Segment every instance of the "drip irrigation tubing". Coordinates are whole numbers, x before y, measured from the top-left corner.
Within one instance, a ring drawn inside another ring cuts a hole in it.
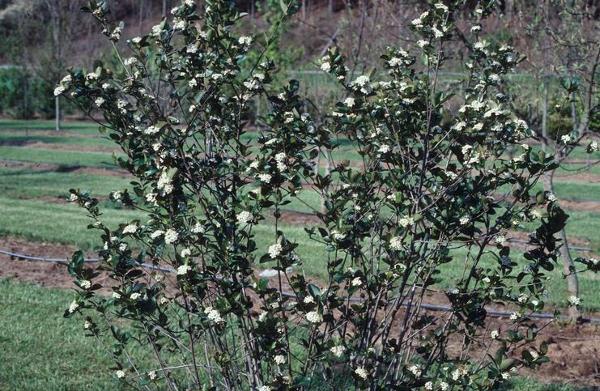
[[[65,266],[69,264],[66,258],[62,259],[28,255],[0,249],[0,253],[9,257],[27,261],[53,263]],[[569,319],[562,316],[557,316],[548,312],[536,312],[527,315],[528,318],[547,320],[556,319],[564,321]],[[421,303],[420,307],[429,311],[440,312],[453,312],[452,307],[443,305],[425,303]],[[514,312],[501,311],[492,309],[486,309],[487,315],[498,318],[509,318]],[[156,270],[169,273],[175,272],[175,268],[163,267],[145,263],[141,263],[140,266],[145,269]],[[600,318],[589,317],[591,318],[580,318],[579,321],[583,323],[589,323],[600,324]],[[298,297],[295,293],[288,291],[281,291],[282,295],[295,299]],[[99,258],[86,258],[83,263],[97,263],[101,261]],[[349,301],[354,302],[362,302],[362,299],[350,296]],[[416,305],[406,303],[401,306],[409,308]]]

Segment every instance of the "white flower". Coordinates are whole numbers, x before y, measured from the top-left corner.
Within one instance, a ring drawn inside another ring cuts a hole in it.
[[[346,349],[345,346],[341,345],[337,345],[339,346],[334,346],[330,348],[330,352],[336,357],[341,357],[344,353]]]
[[[258,391],[270,391],[272,390],[270,386],[265,385],[258,387]]]
[[[460,226],[461,225],[465,225],[469,223],[470,222],[470,218],[468,216],[464,216],[459,219]]]
[[[95,103],[97,107],[101,107],[105,102],[105,99],[101,97],[99,97],[95,99]]]
[[[281,245],[282,244],[277,243],[272,245],[268,248],[268,252],[271,258],[274,259],[278,257],[283,249]]]
[[[177,269],[177,275],[186,275],[191,269],[191,267],[189,265],[185,264],[180,266]]]
[[[247,36],[241,36],[238,40],[239,44],[243,45],[244,46],[249,46],[252,42],[252,38]]]
[[[58,96],[62,94],[63,94],[66,89],[65,87],[58,85],[54,90],[54,96]]]
[[[92,327],[92,323],[87,320],[86,320],[83,325],[84,329],[88,330],[89,329]]]
[[[553,202],[557,201],[557,197],[552,193],[548,193],[546,197],[549,200],[547,201]]]
[[[366,380],[368,376],[368,372],[365,368],[361,367],[357,367],[354,372],[356,375],[364,380]]]
[[[124,378],[126,375],[124,371],[122,370],[117,370],[115,373],[116,377],[120,379]]]
[[[417,365],[414,365],[408,368],[409,372],[411,372],[414,376],[419,377],[421,376],[422,372],[421,368]]]
[[[92,288],[91,287],[92,283],[88,280],[82,280],[80,283],[81,288],[86,289]]]
[[[598,142],[596,141],[592,141],[589,146],[589,150],[592,152],[595,152],[599,150]]]
[[[173,229],[168,229],[165,233],[164,238],[165,236],[165,243],[170,244],[175,242],[178,238],[178,232]]]
[[[320,69],[325,72],[329,72],[331,70],[331,66],[329,62],[323,62],[321,65]]]
[[[188,248],[184,248],[180,253],[181,257],[189,257],[191,254],[191,250]]]
[[[73,301],[70,305],[68,309],[68,312],[71,313],[75,312],[79,307],[79,304],[75,301]]]
[[[561,142],[564,142],[562,143],[567,144],[571,142],[571,136],[569,135],[564,135],[562,136],[561,137]]]
[[[444,391],[448,390],[449,386],[448,383],[442,381],[440,384],[440,390]]]
[[[424,386],[425,390],[433,390],[433,382],[429,381],[427,382],[426,382]]]
[[[141,294],[137,292],[130,294],[130,299],[132,300],[136,300],[140,298],[141,296]]]
[[[164,305],[168,303],[169,301],[169,299],[168,298],[163,296],[159,300],[159,304]]]
[[[112,296],[114,299],[118,299],[122,297],[121,296],[118,292],[114,292],[113,291]]]
[[[432,30],[433,33],[435,38],[442,38],[444,35],[445,34],[436,27],[433,27]]]
[[[144,134],[155,134],[159,132],[160,130],[160,128],[153,125],[151,126],[150,126],[143,131]]]
[[[360,75],[362,76],[357,77],[352,84],[355,85],[362,87],[363,87],[370,83],[370,79],[369,76],[364,75]]]
[[[521,316],[519,312],[512,312],[510,316],[510,319],[514,321],[515,320],[516,320]]]
[[[422,48],[424,48],[424,47],[429,45],[429,41],[425,40],[419,40],[418,42],[417,40],[417,45]]]
[[[197,223],[191,228],[191,232],[194,233],[198,234],[202,234],[205,232],[205,228],[199,223]]]
[[[150,203],[155,203],[156,201],[156,196],[158,196],[154,193],[148,193],[145,197],[146,201]]]
[[[492,339],[497,339],[499,336],[500,335],[498,330],[495,330],[491,331],[490,335]]]
[[[186,28],[187,24],[185,20],[181,19],[174,19],[174,24],[173,26],[175,30],[183,30]]]
[[[136,223],[131,223],[133,224],[128,224],[128,225],[124,227],[122,233],[125,234],[132,234],[136,232],[138,227]]]
[[[582,300],[578,297],[573,295],[571,296],[570,296],[568,300],[570,305],[575,306],[576,306],[580,305],[581,301]]]
[[[236,215],[236,217],[237,223],[240,225],[246,225],[252,222],[253,217],[251,213],[247,211],[243,211]]]
[[[503,235],[500,235],[495,238],[495,242],[500,245],[504,245],[505,244],[507,240],[506,239]]]
[[[388,153],[391,149],[389,145],[383,144],[379,147],[378,152],[384,154]]]
[[[344,103],[347,107],[352,108],[355,104],[355,99],[351,97],[349,97],[345,99]]]
[[[398,236],[394,237],[393,236],[390,240],[389,245],[391,249],[398,251],[402,250],[403,246],[402,245],[402,238]]]
[[[315,302],[313,297],[311,296],[306,296],[303,300],[304,303],[306,304],[310,304]]]
[[[338,241],[345,240],[343,239],[347,236],[343,233],[338,232],[340,231],[334,230],[331,233],[333,239]]]
[[[286,360],[285,356],[283,355],[276,355],[274,358],[275,363],[279,365],[281,365],[285,364]]]
[[[246,81],[243,83],[246,88],[250,90],[255,90],[259,89],[260,84],[258,80],[254,79],[253,80],[247,81]]]
[[[448,7],[444,4],[442,3],[437,3],[433,6],[437,9],[439,9],[444,11],[448,11]]]
[[[411,225],[414,225],[414,219],[411,217],[404,217],[400,219],[399,220],[399,225],[405,228]]]
[[[396,67],[402,64],[402,59],[397,57],[393,57],[388,61],[388,65],[391,67]]]
[[[221,323],[224,321],[223,320],[218,310],[214,309],[211,307],[206,307],[204,311],[204,312],[207,316],[208,319],[215,323]]]
[[[157,378],[157,374],[156,371],[150,371],[149,373],[148,371],[148,376],[150,380],[155,380]]]
[[[125,65],[130,66],[138,62],[137,58],[133,57],[131,57],[126,59],[125,58],[124,63]]]
[[[259,174],[258,177],[260,180],[260,181],[269,184],[272,178],[272,176],[271,175],[266,173],[261,173],[263,174]]]
[[[151,239],[155,239],[163,235],[164,233],[164,231],[160,230],[156,230],[150,235]]]
[[[321,314],[319,312],[315,311],[311,311],[306,314],[306,318],[309,322],[317,324],[317,323],[321,323],[323,319]]]
[[[197,52],[198,48],[199,47],[195,44],[191,44],[187,46],[186,51],[187,53],[191,54],[195,54]]]
[[[128,246],[127,243],[121,243],[119,246],[119,250],[123,252],[126,251]]]
[[[137,36],[131,39],[131,41],[135,44],[139,44],[141,41],[142,40],[141,37]]]
[[[491,74],[488,78],[491,82],[496,83],[497,83],[501,80],[500,79],[499,75],[495,74]]]
[[[353,279],[351,283],[352,286],[361,286],[362,284],[362,279],[359,277],[357,277]]]

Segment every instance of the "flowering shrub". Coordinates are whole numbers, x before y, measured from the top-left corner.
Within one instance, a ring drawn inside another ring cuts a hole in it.
[[[127,156],[117,162],[135,177],[131,188],[110,194],[112,200],[145,213],[145,221],[125,221],[117,228],[104,225],[97,199],[73,189],[71,199],[86,209],[104,242],[97,269],[84,266],[82,252],[75,253],[69,268],[80,290],[65,316],[82,315],[89,335],[111,334],[114,340],[115,377],[136,388],[292,390],[341,387],[363,389],[489,389],[506,380],[512,370],[545,362],[546,345],[534,342],[538,328],[527,315],[544,308],[544,277],[555,263],[559,244],[554,237],[568,218],[549,194],[532,190],[542,174],[555,166],[551,158],[528,148],[529,128],[510,112],[510,99],[496,88],[519,59],[510,47],[480,40],[476,29],[462,95],[454,95],[453,86],[443,88],[437,77],[445,62],[444,44],[453,35],[453,8],[437,2],[413,22],[423,64],[407,50],[392,48],[382,56],[386,74],[349,75],[340,51],[334,48],[322,59],[321,69],[336,77],[347,95],[319,126],[312,120],[293,80],[279,92],[269,86],[275,65],[266,58],[247,64],[252,38],[233,34],[239,16],[225,1],[208,1],[202,18],[191,0],[172,10],[173,20],[163,20],[150,34],[127,41],[133,55],[123,59],[121,69],[98,68],[92,72],[72,71],[56,90],[88,110],[101,110],[106,130]],[[304,192],[315,191],[324,200],[317,224],[305,230],[313,243],[323,248],[326,279],[309,282],[302,271],[304,255],[282,226],[282,208]],[[312,167],[316,156],[334,157],[341,140],[348,140],[360,157],[360,164],[332,160],[332,171],[324,174]],[[253,98],[263,95],[270,101],[270,111],[253,140],[243,119]],[[507,238],[513,230],[530,221],[537,224],[522,259],[511,248]],[[509,321],[500,329],[489,329],[486,307],[495,303],[515,309]],[[88,9],[100,21],[109,40],[119,41],[121,27],[110,24],[106,7],[92,2]],[[430,313],[424,305],[430,296],[447,302],[451,309],[444,313]],[[147,347],[155,358],[152,364],[129,355],[132,344]],[[110,275],[112,296],[99,294],[98,273]],[[256,275],[262,262],[279,271],[271,281]],[[266,226],[273,234],[269,244],[258,245],[257,235]],[[154,269],[142,268],[142,263],[153,263]],[[517,148],[517,158],[507,154]]]

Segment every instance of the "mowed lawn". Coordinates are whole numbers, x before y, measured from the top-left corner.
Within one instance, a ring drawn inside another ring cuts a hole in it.
[[[85,229],[90,222],[84,209],[65,202],[70,187],[85,190],[102,199],[104,222],[113,227],[134,219],[145,219],[139,212],[122,209],[106,200],[108,192],[128,187],[131,179],[119,172],[115,172],[113,144],[97,132],[97,124],[83,122],[67,123],[63,132],[53,132],[53,123],[49,121],[16,121],[0,120],[0,228],[0,235],[21,237],[29,240],[73,244],[88,250],[100,246],[97,232]],[[121,389],[112,372],[103,370],[109,367],[106,354],[99,346],[83,336],[80,322],[62,319],[62,313],[71,299],[71,292],[44,288],[8,280],[0,280],[0,390],[90,390]],[[303,260],[303,271],[317,279],[325,278],[326,250],[310,241],[301,226],[284,224],[282,228],[290,238],[299,243],[299,252]],[[600,253],[600,209],[596,211],[569,211],[572,218],[567,233],[589,244],[596,254]],[[585,182],[571,176],[557,177],[557,196],[565,200],[600,202],[600,183]],[[593,275],[581,275],[583,306],[588,309],[600,310],[600,291],[594,288],[599,282]],[[559,306],[565,305],[565,284],[558,269],[550,278],[548,303]],[[302,202],[295,201],[285,207],[293,211],[308,212],[319,208],[320,198],[313,192],[307,190],[301,193]],[[274,227],[267,222],[255,228],[259,248],[266,249],[275,239]],[[566,386],[544,386],[526,379],[516,379],[510,389],[551,390],[573,390]],[[442,286],[449,287],[462,274],[462,266],[449,266],[444,270]],[[349,145],[342,145],[336,157],[354,160],[358,156]],[[91,172],[77,169],[84,167],[104,169]],[[596,166],[590,173],[600,176]],[[457,251],[456,257],[464,258],[464,253]]]

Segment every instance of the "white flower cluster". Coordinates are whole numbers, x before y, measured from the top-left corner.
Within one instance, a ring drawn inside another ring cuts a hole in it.
[[[272,245],[268,248],[268,250],[269,256],[273,259],[277,258],[281,253],[283,249],[281,245],[282,244],[277,243]]]
[[[185,264],[180,266],[177,268],[177,275],[186,275],[190,270],[191,272],[191,268],[189,265]]]
[[[165,243],[170,244],[171,244],[177,241],[179,236],[176,230],[172,229],[169,229],[165,232],[164,237]]]
[[[322,322],[323,321],[323,317],[322,316],[319,312],[315,311],[311,311],[306,314],[306,318],[310,323],[317,324]]]
[[[218,324],[223,322],[224,321],[220,314],[218,310],[217,310],[212,307],[205,307],[204,312],[207,316],[208,319],[213,322]]]
[[[241,211],[243,212],[238,213],[236,217],[237,223],[242,226],[246,225],[252,222],[253,218],[253,216],[250,212],[246,211]]]
[[[392,250],[399,251],[403,249],[402,238],[398,236],[394,237],[392,237],[389,242],[389,245]]]

